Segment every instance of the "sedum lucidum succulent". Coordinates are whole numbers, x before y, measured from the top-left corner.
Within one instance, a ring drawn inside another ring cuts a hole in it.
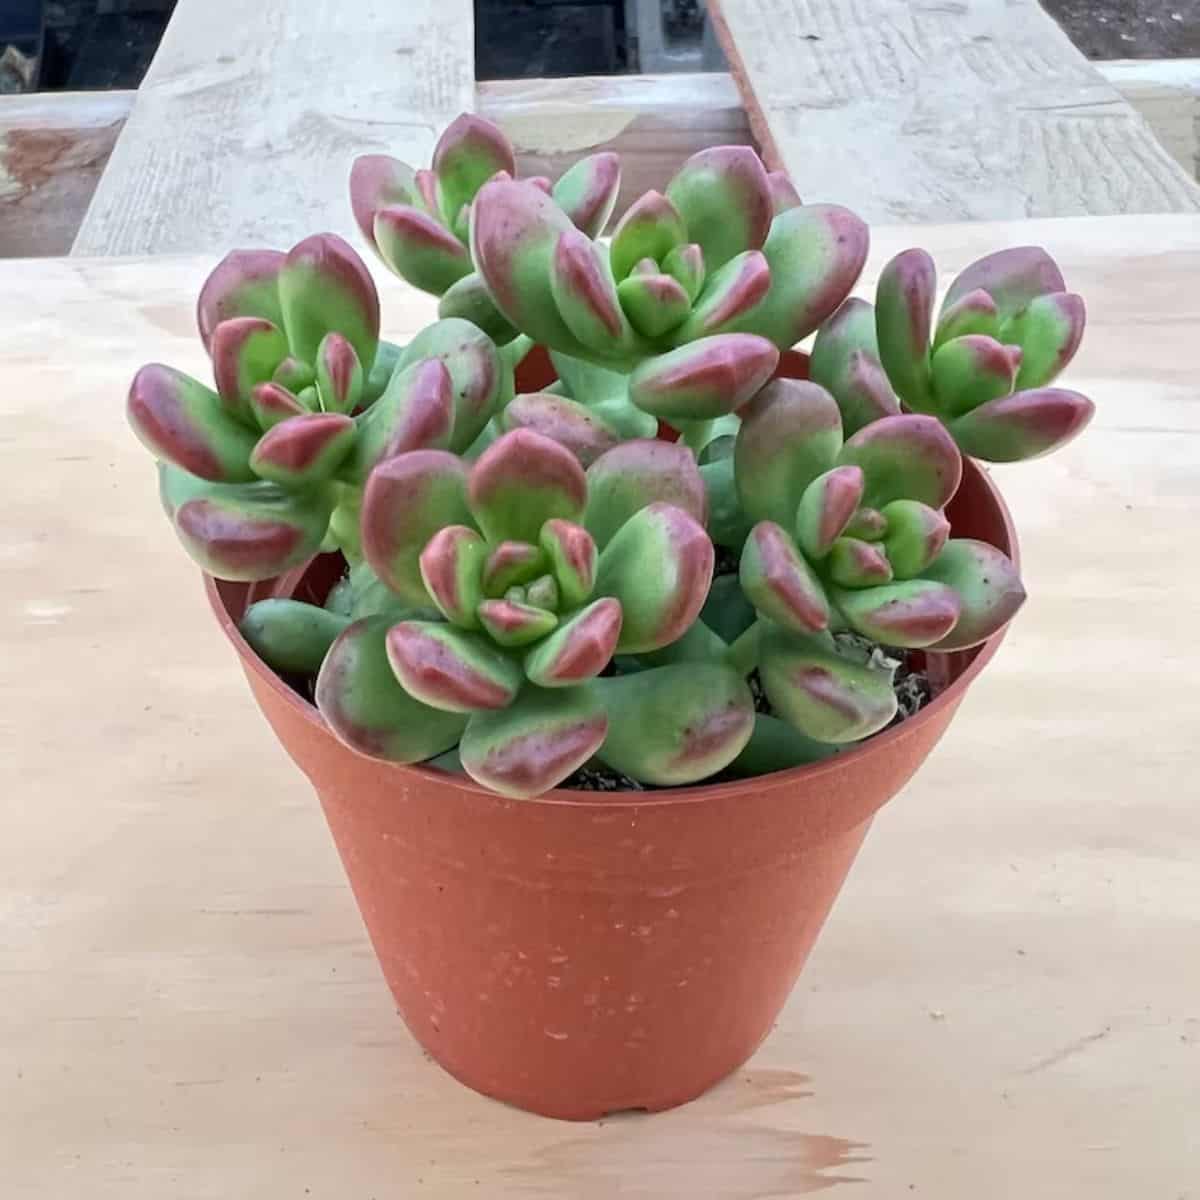
[[[1003,628],[1025,597],[1015,566],[992,545],[951,535],[946,509],[961,480],[964,453],[999,462],[1048,452],[1078,432],[1092,412],[1085,397],[1050,385],[1080,344],[1084,310],[1045,251],[1019,247],[973,263],[954,280],[934,326],[935,268],[923,250],[905,251],[884,268],[874,305],[849,296],[865,260],[869,238],[863,222],[837,205],[806,205],[746,147],[718,147],[691,157],[662,190],[637,199],[602,242],[621,180],[615,154],[587,157],[556,182],[517,179],[513,149],[490,122],[464,115],[443,133],[428,171],[376,154],[354,163],[350,200],[360,231],[390,269],[439,299],[439,319],[403,347],[380,340],[379,300],[367,268],[339,237],[319,234],[286,252],[239,250],[221,262],[201,290],[197,323],[212,362],[213,387],[157,363],[141,369],[129,390],[128,419],[159,462],[163,503],[181,541],[204,569],[224,579],[269,579],[326,551],[340,551],[348,570],[322,607],[280,597],[250,606],[240,629],[276,670],[309,681],[325,722],[354,751],[398,763],[433,761],[511,797],[540,794],[595,761],[642,783],[666,786],[811,762],[881,729],[895,719],[894,654],[966,650]],[[559,379],[544,390],[515,395],[513,367],[536,344],[547,350]],[[815,332],[808,382],[776,378],[781,353]],[[715,544],[735,567],[714,576]]]
[[[401,762],[422,761],[458,743],[462,766],[474,779],[509,795],[532,795],[553,786],[595,755],[648,783],[679,783],[703,778],[731,762],[749,738],[753,723],[753,697],[735,670],[715,661],[705,673],[705,687],[697,693],[695,672],[676,666],[598,679],[618,655],[646,655],[674,642],[694,623],[709,591],[715,553],[704,528],[705,492],[693,459],[684,449],[655,441],[629,441],[600,456],[586,472],[569,449],[531,430],[517,429],[500,437],[471,466],[447,451],[416,450],[390,458],[371,473],[362,504],[362,542],[367,564],[407,611],[353,623],[333,643],[316,682],[316,702],[335,733],[356,749]],[[661,718],[648,726],[636,715],[649,705]],[[422,706],[453,717],[420,718]]]
[[[1073,358],[1082,338],[1086,314],[1082,297],[1068,291],[1058,266],[1041,247],[1018,247],[996,252],[969,265],[951,282],[935,326],[936,269],[930,256],[921,249],[906,250],[887,263],[878,282],[875,307],[855,298],[847,301],[821,330],[812,355],[812,377],[833,392],[848,423],[854,426],[900,411],[900,401],[909,411],[932,414],[942,421],[964,453],[987,461],[1006,462],[1038,456],[1059,448],[1082,430],[1093,414],[1093,404],[1082,394],[1050,385]]]

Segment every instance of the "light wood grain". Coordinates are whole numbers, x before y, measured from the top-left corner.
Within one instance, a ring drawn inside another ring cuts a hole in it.
[[[133,102],[133,91],[98,93],[48,93],[0,96],[0,257],[64,254],[69,250],[81,220]]]
[[[753,141],[737,87],[727,73],[685,73],[658,75],[587,77],[482,82],[477,85],[477,110],[499,124],[513,142],[522,174],[556,177],[581,156],[601,150],[616,150],[622,158],[622,179],[617,211],[622,211],[648,189],[662,189],[684,160],[701,149],[720,144],[749,144]]]
[[[1200,59],[1116,60],[1096,63],[1096,68],[1144,117],[1158,140],[1191,176],[1200,175]]]
[[[248,9],[245,0],[186,0],[177,7],[74,243],[75,254],[140,254],[227,249],[240,244],[287,245],[318,229],[349,230],[352,226],[345,191],[350,162],[358,153],[386,150],[410,161],[425,162],[443,125],[473,104],[473,11],[470,0],[304,0],[260,0]]]
[[[988,248],[1033,240],[1050,246],[1088,302],[1092,325],[1069,379],[1098,401],[1096,424],[1056,457],[995,472],[1020,526],[1029,603],[933,757],[903,795],[884,809],[779,1026],[744,1071],[678,1112],[570,1126],[527,1116],[465,1091],[420,1054],[392,1010],[315,800],[262,721],[153,496],[153,468],[122,422],[123,391],[136,365],[153,358],[202,371],[190,306],[208,263],[200,258],[0,263],[0,469],[6,482],[0,585],[5,604],[0,681],[0,1189],[7,1200],[172,1200],[552,1197],[556,1200],[764,1200],[866,1181],[846,1196],[951,1200],[1193,1198],[1200,1155],[1195,1116],[1200,1064],[1200,816],[1196,780],[1195,520],[1200,501],[1200,413],[1194,381],[1200,222],[1168,216],[877,230],[868,277],[897,249],[921,241],[948,274]],[[403,340],[432,314],[432,301],[382,279],[387,331]]]
[[[753,127],[772,164],[788,169],[805,199],[841,201],[871,221],[916,221],[1191,211],[1200,209],[1200,188],[1155,140],[1146,123],[1096,71],[1034,0],[711,0],[710,13],[743,94]]]

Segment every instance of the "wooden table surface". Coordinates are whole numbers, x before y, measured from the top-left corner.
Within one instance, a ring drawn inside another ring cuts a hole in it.
[[[748,1066],[699,1101],[674,1112],[571,1126],[530,1116],[467,1092],[421,1055],[392,1009],[313,795],[266,729],[156,504],[152,466],[123,423],[123,391],[136,365],[154,358],[201,371],[190,306],[207,264],[198,258],[0,263],[0,445],[6,513],[0,543],[4,621],[0,629],[0,1194],[7,1200],[498,1197],[766,1200],[863,1180],[846,1195],[974,1200],[1193,1200],[1200,1195],[1200,833],[1198,596],[1200,221],[1164,216],[876,231],[871,271],[917,235],[948,273],[986,249],[1033,239],[1048,245],[1090,305],[1091,327],[1069,381],[1095,398],[1099,416],[1084,438],[1056,457],[995,472],[1019,521],[1030,601],[930,763],[881,816],[777,1029]],[[432,302],[392,283],[385,288],[385,331],[401,339],[431,316]]]

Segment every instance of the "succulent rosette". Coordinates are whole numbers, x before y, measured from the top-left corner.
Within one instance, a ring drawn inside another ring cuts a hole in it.
[[[876,646],[957,650],[977,645],[1003,626],[1023,601],[1024,591],[1013,563],[995,547],[973,539],[952,539],[944,508],[957,490],[962,474],[961,454],[943,425],[930,415],[897,413],[873,420],[846,439],[837,402],[816,383],[777,380],[762,391],[747,409],[728,457],[746,536],[740,552],[739,582],[750,608],[729,655],[745,669],[757,667],[774,712],[820,743],[857,741],[887,725],[897,712],[891,666],[840,651],[833,634],[850,630]]]
[[[462,114],[447,127],[435,146],[431,168],[416,169],[391,156],[377,154],[360,156],[351,168],[350,203],[360,231],[388,268],[417,288],[444,298],[439,315],[468,318],[502,342],[512,338],[516,332],[493,307],[488,291],[476,273],[469,250],[471,209],[478,192],[490,179],[513,179],[517,173],[514,150],[502,131],[490,121],[473,114]],[[541,176],[524,180],[523,185],[550,196],[573,227],[590,236],[598,236],[610,218],[620,186],[620,162],[615,152],[601,152],[578,161],[554,184]]]
[[[337,236],[326,234],[305,239],[289,252],[237,251],[226,257],[206,280],[197,305],[200,334],[212,360],[213,388],[164,364],[148,364],[135,375],[127,400],[127,417],[138,436],[160,462],[160,493],[180,540],[204,569],[226,579],[266,579],[308,559],[322,547],[340,547],[357,558],[357,501],[368,472],[380,459],[416,447],[464,448],[479,436],[500,403],[508,378],[499,352],[488,336],[466,321],[445,320],[426,329],[407,347],[387,347],[379,339],[379,301],[371,276],[355,252]]]
[[[783,350],[813,331],[841,302],[860,273],[869,246],[866,226],[848,210],[832,205],[802,205],[769,176],[756,154],[745,146],[706,149],[688,160],[661,193],[647,192],[618,220],[609,245],[591,240],[546,193],[526,183],[498,177],[483,186],[475,199],[470,226],[472,259],[497,308],[514,327],[553,350],[629,373],[641,365],[650,372],[699,372],[712,355],[714,339],[750,334]],[[715,416],[702,402],[693,417]],[[669,355],[660,368],[644,361]]]
[[[698,693],[692,673],[676,666],[598,679],[617,657],[649,654],[673,643],[695,622],[711,582],[714,550],[704,528],[706,491],[688,451],[657,441],[628,441],[598,457],[587,471],[567,448],[527,428],[500,436],[472,465],[444,450],[416,450],[390,457],[372,470],[362,503],[362,546],[368,565],[401,605],[421,614],[400,620],[376,615],[350,625],[333,642],[316,683],[316,703],[338,737],[362,752],[403,762],[427,760],[458,743],[462,766],[473,778],[506,795],[543,793],[597,754],[637,779],[670,784],[696,780],[722,768],[739,753],[753,728],[753,701],[742,678],[725,664],[711,663],[709,685]],[[426,721],[416,715],[426,709],[442,715]]]
[[[1035,457],[1059,448],[1081,431],[1093,415],[1092,401],[1078,392],[1051,385],[1074,356],[1084,333],[1085,309],[1082,297],[1068,291],[1056,262],[1040,247],[1016,247],[995,253],[970,264],[952,281],[935,324],[936,269],[926,251],[911,248],[892,259],[880,275],[874,308],[860,300],[848,300],[820,332],[813,352],[812,377],[835,394],[848,425],[853,427],[900,410],[900,402],[910,411],[934,415],[943,422],[963,452],[986,461],[1005,462]]]

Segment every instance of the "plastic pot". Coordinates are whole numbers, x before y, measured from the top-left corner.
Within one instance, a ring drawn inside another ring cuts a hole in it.
[[[967,689],[997,648],[1002,633],[972,651],[928,657],[942,690],[918,715],[820,764],[739,782],[639,793],[553,792],[535,800],[505,800],[462,776],[364,758],[337,741],[313,706],[258,659],[236,629],[247,604],[271,594],[323,600],[341,564],[328,556],[277,580],[253,584],[205,581],[215,615],[237,652],[254,695],[283,745],[316,789],[386,980],[414,1038],[451,1074],[482,1093],[545,1115],[582,1120],[626,1108],[663,1109],[692,1099],[743,1063],[767,1034],[797,979],[877,810],[906,784],[944,732]],[[989,541],[1016,557],[1015,535],[1001,498],[981,469],[967,461],[963,484],[948,510],[955,533]]]

